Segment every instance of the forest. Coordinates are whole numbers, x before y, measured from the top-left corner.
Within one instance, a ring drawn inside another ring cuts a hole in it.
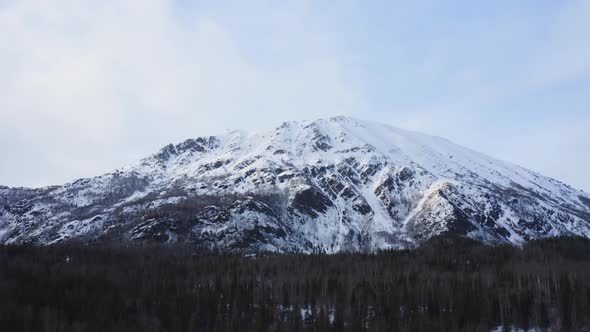
[[[44,247],[21,245],[0,247],[0,331],[327,331],[510,331],[515,328],[549,331],[590,331],[590,239],[567,237],[531,241],[521,247],[484,245],[464,238],[443,236],[430,240],[417,249],[371,253],[310,254],[226,253],[183,245],[108,245],[71,243]]]

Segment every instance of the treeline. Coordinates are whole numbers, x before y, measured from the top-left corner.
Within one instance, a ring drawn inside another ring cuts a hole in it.
[[[433,239],[418,249],[410,251],[389,251],[372,254],[305,255],[299,254],[263,254],[253,255],[207,252],[186,246],[150,246],[112,247],[71,244],[47,247],[21,246],[0,246],[0,331],[338,331],[489,331],[498,327],[566,331],[586,331],[590,329],[590,240],[578,238],[559,238],[533,241],[520,248],[508,246],[486,246],[461,238],[441,237]]]

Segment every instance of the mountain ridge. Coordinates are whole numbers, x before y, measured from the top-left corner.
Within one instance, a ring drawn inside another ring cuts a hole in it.
[[[97,177],[77,180],[62,186],[33,189],[0,187],[0,243],[31,242],[49,244],[72,239],[134,241],[180,241],[235,250],[305,251],[321,250],[329,252],[412,247],[435,235],[453,233],[488,243],[522,243],[530,239],[559,235],[578,235],[590,237],[590,196],[563,183],[513,164],[495,159],[445,139],[374,122],[339,116],[315,121],[285,122],[273,130],[255,133],[234,131],[221,135],[189,139],[177,144],[170,144],[135,164]]]

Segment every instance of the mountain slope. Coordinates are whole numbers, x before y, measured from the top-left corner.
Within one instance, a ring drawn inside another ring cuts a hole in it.
[[[265,133],[233,132],[220,136],[191,139],[176,145],[169,145],[136,165],[90,179],[83,179],[63,186],[35,190],[0,188],[0,243],[31,242],[46,244],[72,239],[110,241],[136,240],[143,241],[181,241],[226,249],[292,251],[314,251],[369,250],[394,247],[410,247],[435,235],[448,232],[491,243],[520,243],[529,239],[568,234],[590,237],[590,196],[569,186],[520,167],[494,159],[439,138],[375,123],[343,117],[337,117],[309,122],[290,122]]]

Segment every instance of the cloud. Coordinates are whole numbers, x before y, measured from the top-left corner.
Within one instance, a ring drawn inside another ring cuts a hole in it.
[[[228,128],[269,128],[287,119],[310,118],[336,113],[349,113],[364,106],[362,91],[347,74],[334,44],[320,42],[329,39],[320,28],[308,33],[297,27],[308,18],[306,2],[288,2],[280,6],[262,1],[252,1],[248,11],[257,15],[249,21],[235,17],[236,13],[219,12],[210,8],[190,8],[182,2],[152,0],[94,1],[25,0],[3,3],[0,8],[0,41],[9,51],[0,53],[0,125],[5,137],[0,143],[0,149],[10,158],[0,164],[0,183],[33,186],[60,182],[107,171],[144,156],[162,145],[189,137],[218,133]],[[274,29],[258,39],[238,29],[261,26]],[[21,171],[23,165],[45,165],[42,169],[32,167],[26,172]],[[255,59],[257,53],[274,61]],[[240,27],[232,23],[232,18],[243,21]]]
[[[165,144],[191,137],[214,134],[237,128],[256,130],[270,128],[285,120],[310,119],[339,114],[372,119],[449,138],[458,143],[544,173],[590,191],[585,171],[555,164],[555,157],[569,165],[590,164],[580,149],[580,142],[588,142],[589,134],[578,126],[587,123],[587,96],[590,92],[590,46],[586,40],[590,32],[590,2],[582,0],[564,2],[506,1],[479,3],[422,1],[409,3],[348,0],[339,1],[337,6],[319,1],[299,0],[273,1],[269,0],[196,2],[176,0],[89,0],[11,0],[0,2],[0,129],[0,149],[5,157],[0,162],[0,184],[36,186],[63,182],[108,171],[143,158]]]

